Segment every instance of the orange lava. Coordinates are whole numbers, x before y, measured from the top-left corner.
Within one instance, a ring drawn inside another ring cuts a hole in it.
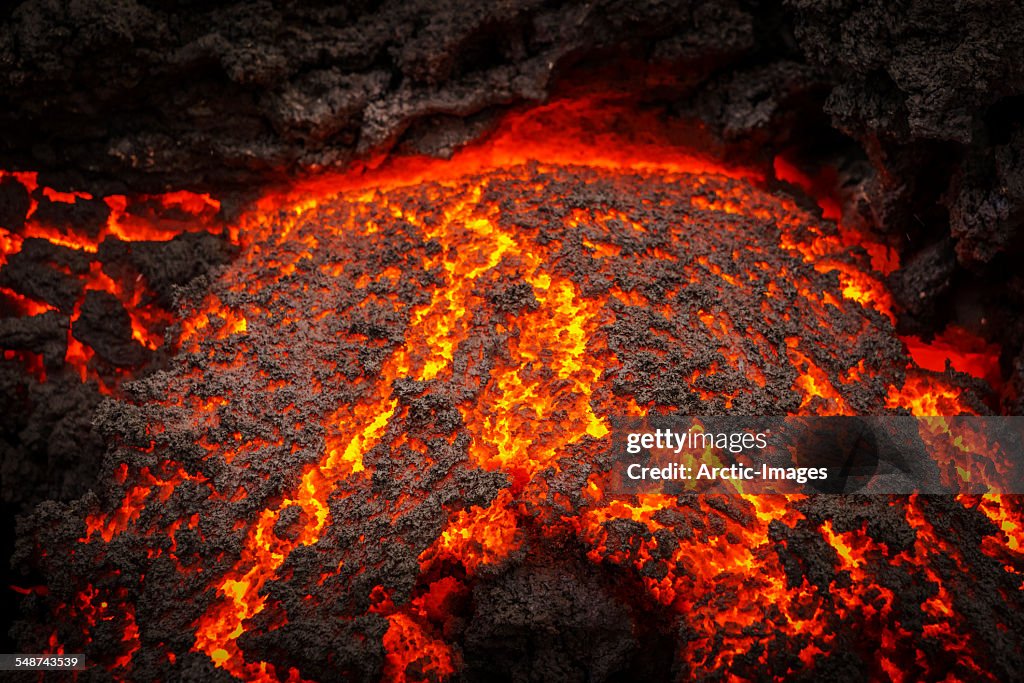
[[[924,342],[920,338],[911,336],[904,339],[909,352],[917,367],[935,372],[945,372],[948,364],[954,370],[965,373],[998,386],[1001,376],[999,364],[1000,349],[998,345],[989,343],[959,326],[950,326],[929,343]]]

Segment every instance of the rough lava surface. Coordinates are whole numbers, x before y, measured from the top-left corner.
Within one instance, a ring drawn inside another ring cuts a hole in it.
[[[96,419],[111,449],[100,477],[110,484],[72,504],[46,503],[22,523],[17,561],[43,574],[47,591],[29,594],[17,636],[29,650],[57,642],[99,664],[85,679],[324,680],[596,680],[749,677],[780,670],[808,680],[874,676],[891,666],[916,679],[1012,675],[1021,665],[1020,555],[998,528],[1014,501],[748,497],[646,496],[629,502],[604,497],[609,416],[653,410],[710,413],[871,413],[914,408],[905,358],[866,251],[844,247],[838,228],[727,169],[692,160],[664,167],[631,168],[528,163],[430,181],[322,194],[254,214],[240,256],[182,300],[168,369],[127,385],[123,400],[104,402]]]

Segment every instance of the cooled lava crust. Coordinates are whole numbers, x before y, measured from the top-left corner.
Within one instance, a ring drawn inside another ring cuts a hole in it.
[[[47,587],[30,596],[18,640],[30,650],[59,644],[99,665],[78,680],[555,680],[767,679],[864,679],[899,673],[908,679],[1010,678],[1024,666],[1019,642],[1024,628],[1018,557],[998,542],[999,503],[978,500],[833,497],[606,497],[610,416],[672,410],[685,414],[879,413],[902,408],[908,361],[894,332],[867,252],[844,247],[836,226],[746,179],[708,170],[630,169],[532,163],[439,181],[351,191],[255,215],[240,256],[187,297],[175,335],[178,351],[167,370],[128,385],[123,400],[104,402],[97,420],[112,446],[99,480],[111,483],[72,505],[45,503],[22,529],[18,560],[39,568]]]

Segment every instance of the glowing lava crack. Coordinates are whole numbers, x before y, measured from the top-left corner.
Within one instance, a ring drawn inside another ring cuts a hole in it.
[[[844,248],[836,227],[726,171],[681,162],[673,166],[517,164],[452,175],[441,180],[352,190],[256,212],[242,230],[243,252],[185,312],[171,369],[129,386],[126,401],[106,404],[99,419],[115,447],[107,461],[111,491],[64,509],[52,504],[34,516],[37,561],[50,580],[41,604],[61,625],[37,637],[100,659],[118,677],[135,680],[175,679],[484,680],[499,672],[518,680],[602,680],[617,674],[639,677],[851,673],[877,677],[892,669],[914,681],[947,672],[969,677],[1017,662],[1010,639],[984,635],[985,620],[1021,632],[1020,556],[991,520],[1017,519],[1018,509],[995,501],[795,500],[761,497],[608,500],[603,494],[610,415],[672,409],[688,414],[873,413],[914,405],[924,389],[909,390],[904,349],[893,333],[885,297],[864,250]],[[957,533],[935,534],[932,515]]]

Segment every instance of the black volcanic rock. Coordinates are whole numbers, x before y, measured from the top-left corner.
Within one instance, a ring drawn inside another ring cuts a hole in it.
[[[906,315],[901,319],[904,325],[919,332],[928,328],[937,314],[937,301],[949,290],[956,267],[956,257],[950,240],[946,239],[920,250],[889,277],[888,284],[896,303]]]
[[[208,273],[212,267],[228,263],[235,251],[225,238],[205,232],[182,233],[168,241],[123,242],[115,238],[108,238],[101,243],[98,252],[98,259],[103,263],[106,270],[114,272],[125,265],[130,265],[143,277],[161,305],[169,309],[173,306],[176,288],[183,287],[195,278]]]
[[[647,99],[695,114],[748,160],[763,161],[785,144],[832,155],[817,122],[828,117],[873,169],[861,175],[859,208],[899,244],[905,267],[890,280],[907,325],[934,328],[966,266],[995,293],[1005,281],[1004,263],[1020,257],[1021,187],[1022,7],[1010,0],[966,6],[930,0],[759,3],[572,1],[349,3],[244,0],[233,4],[84,0],[57,7],[48,0],[30,0],[0,9],[0,168],[37,169],[57,187],[106,193],[186,187],[250,192],[265,180],[346,163],[393,147],[443,156],[489,130],[503,108],[546,97],[623,61],[666,68],[628,74],[633,86],[653,85]],[[25,506],[51,498],[23,523],[17,566],[45,572],[52,594],[26,596],[20,642],[46,644],[56,602],[72,604],[84,588],[75,578],[96,577],[105,596],[130,597],[142,642],[131,664],[138,679],[227,680],[227,674],[193,649],[194,622],[219,598],[214,588],[183,580],[169,558],[170,536],[148,533],[177,521],[175,562],[223,577],[241,552],[245,532],[233,525],[280,501],[291,477],[316,460],[324,441],[321,426],[285,418],[289,410],[315,415],[327,399],[304,403],[307,388],[332,381],[331,405],[352,400],[405,336],[404,320],[377,303],[355,312],[351,293],[338,295],[316,350],[300,346],[311,337],[301,314],[288,323],[287,354],[254,332],[255,366],[231,373],[223,367],[242,347],[234,337],[212,340],[162,374],[135,384],[124,402],[99,405],[96,387],[65,376],[40,385],[9,360],[1,365],[4,499]],[[385,618],[366,612],[373,587],[386,586],[399,606],[423,594],[416,560],[456,510],[488,504],[509,482],[466,465],[467,439],[447,439],[466,428],[455,407],[477,389],[401,380],[394,387],[400,413],[391,432],[430,434],[429,459],[390,438],[365,457],[376,475],[355,494],[340,491],[327,502],[332,517],[347,520],[291,554],[239,645],[248,655],[325,678],[374,679],[384,668]],[[610,562],[598,565],[596,580],[555,565],[531,574],[514,570],[528,545],[505,574],[478,577],[464,656],[471,672],[552,679],[621,673],[637,636],[622,627],[630,618],[609,584],[623,576]],[[686,411],[796,410],[792,367],[770,367],[760,389],[740,370],[725,366],[689,387],[690,372],[719,362],[715,343],[636,306],[610,306],[609,345],[624,363],[602,379],[612,390]],[[1018,592],[1012,575],[977,548],[997,528],[975,511],[941,500],[921,503],[971,568],[963,577],[941,558],[935,570],[955,591],[954,606],[1004,679],[1020,669]],[[772,539],[791,586],[807,581],[824,597],[827,626],[846,628],[836,608],[849,581],[819,525],[832,519],[839,534],[859,530],[895,551],[910,548],[912,530],[890,509],[845,499],[803,502],[796,527],[773,521]],[[5,347],[39,351],[50,366],[60,357],[58,325],[83,295],[75,258],[28,239],[0,274],[0,283],[61,309],[33,321],[0,324]],[[230,258],[229,250],[204,236],[184,236],[165,244],[105,242],[98,255],[106,272],[139,270],[165,306],[187,282],[191,303],[201,302],[207,283],[193,279]],[[637,572],[646,580],[662,580],[670,570],[673,540],[712,536],[744,513],[739,503],[705,514],[694,501],[680,501],[680,510],[658,512],[659,532],[624,520],[603,525],[610,545],[629,555],[655,539],[658,546]],[[85,547],[73,557],[37,554],[40,547],[72,547],[92,514],[117,511],[134,481],[114,477],[120,464],[164,477],[163,455],[198,479],[179,483],[167,499],[152,499],[123,537]],[[129,314],[110,294],[89,291],[72,331],[109,364],[134,368],[149,355],[132,337]],[[934,585],[904,565],[879,569],[878,584],[898,596],[893,610],[931,661],[964,677],[952,652],[921,636],[922,608]],[[559,471],[537,477],[563,496],[557,512],[524,504],[540,523],[590,503],[580,492],[599,455],[576,443]],[[57,202],[37,193],[37,219],[93,236],[107,217],[100,201]],[[84,642],[79,615],[58,626],[60,637],[111,661],[123,652],[126,611],[117,611]],[[848,348],[839,332],[811,352],[833,379],[847,354],[887,362],[902,355],[893,335]],[[731,661],[745,675],[800,667],[801,638],[781,638]],[[871,637],[841,632],[815,672],[839,680],[869,676],[856,649]],[[230,397],[215,426],[190,426],[180,410],[155,404],[185,386],[190,399]],[[392,252],[371,249],[368,268],[400,267],[405,305],[421,305],[437,274],[410,274]],[[647,279],[620,267],[617,282],[661,302],[679,273],[653,261]],[[495,312],[522,315],[536,309],[537,297],[513,283],[483,283]],[[594,272],[578,246],[561,259],[585,295],[608,293],[614,279]],[[6,179],[0,183],[0,226],[23,231],[28,194]],[[716,288],[695,282],[674,292],[666,306],[685,311],[720,306]],[[501,338],[459,349],[469,379],[488,375]],[[892,376],[841,389],[855,411],[876,409]],[[733,301],[729,308],[779,348],[788,329]],[[502,647],[554,629],[566,637],[537,643],[537,659],[515,660]],[[233,448],[235,432],[261,445],[230,463],[197,442]],[[286,507],[272,533],[295,542],[303,516]],[[1024,355],[1017,358],[1008,409],[1020,414]],[[97,478],[96,458],[112,444],[97,492],[72,504]],[[527,233],[559,217],[539,210],[516,227]],[[682,649],[697,636],[683,618],[672,627]],[[312,354],[310,375],[298,374],[291,352]],[[556,646],[570,647],[579,658],[559,669]],[[622,237],[623,255],[642,254],[644,245]],[[318,550],[341,562],[328,577]],[[204,513],[194,529],[181,520],[198,509]],[[733,386],[743,390],[733,406],[722,395]],[[813,284],[825,291],[836,283],[814,274]],[[221,289],[228,303],[253,303]],[[834,322],[850,328],[859,316]]]
[[[30,195],[24,186],[13,178],[5,177],[0,180],[0,228],[4,228],[17,233],[23,228],[26,216],[29,210],[31,201]]]
[[[91,428],[94,412],[101,398],[94,385],[81,383],[78,377],[52,377],[42,383],[26,377],[19,363],[3,361],[0,365],[0,413],[4,416],[0,423],[0,465],[2,469],[0,497],[4,503],[15,503],[25,510],[44,500],[68,501],[80,497],[94,484],[98,471],[98,461],[103,451],[103,439]]]
[[[88,290],[80,308],[81,316],[73,322],[72,333],[75,338],[94,349],[99,356],[111,364],[121,367],[139,367],[149,358],[149,351],[132,338],[132,323],[129,315],[119,300],[110,293],[102,291]]]
[[[1024,154],[1021,97],[1024,93],[1024,4],[1010,0],[972,5],[916,0],[896,6],[884,0],[846,0],[825,4],[810,0],[786,0],[792,12],[794,34],[807,61],[827,76],[832,86],[824,106],[837,128],[858,140],[876,170],[873,179],[863,185],[874,221],[899,239],[907,257],[951,234],[959,262],[977,270],[1001,253],[1020,258],[1019,224],[1024,211],[1020,160]],[[933,288],[919,305],[935,307],[947,304],[949,299]],[[989,276],[997,283],[1003,278],[997,271]]]
[[[41,238],[29,238],[24,241],[20,251],[8,257],[7,262],[0,270],[0,286],[8,287],[30,298],[50,304],[65,313],[70,314],[83,289],[84,282],[81,276],[88,270],[87,256],[79,251],[58,245]]]
[[[49,311],[38,315],[13,318],[0,318],[0,348],[38,353],[42,356],[45,365],[50,368],[56,368],[63,364],[67,347],[67,332],[69,321],[67,316],[55,311]]]
[[[1024,218],[1024,129],[1017,129],[1004,143],[995,145],[990,149],[975,149],[955,178],[948,195],[951,234],[956,241],[956,249],[959,260],[977,271],[984,272],[984,266],[1002,253],[1018,253],[1021,247]]]
[[[76,230],[91,238],[95,238],[105,224],[110,212],[109,208],[102,200],[78,198],[75,202],[54,201],[49,199],[42,193],[37,191],[34,196],[38,204],[32,218],[42,224],[66,231]]]
[[[707,64],[730,61],[753,45],[753,17],[737,3],[690,0],[644,3],[522,1],[495,4],[421,0],[387,4],[350,3],[343,5],[257,1],[228,4],[177,2],[156,5],[127,0],[114,6],[104,0],[79,1],[67,12],[54,12],[43,0],[27,0],[0,18],[0,131],[0,151],[58,171],[79,169],[156,191],[169,181],[179,186],[242,184],[302,167],[338,165],[352,159],[355,153],[390,146],[415,122],[415,138],[431,137],[430,128],[448,128],[446,121],[511,103],[544,98],[560,65],[601,49],[652,51],[662,59],[688,64],[691,75],[706,72]]]
[[[606,681],[622,675],[638,649],[643,648],[648,659],[653,651],[649,644],[637,642],[637,626],[630,617],[628,608],[614,597],[586,567],[554,568],[525,565],[513,569],[491,583],[480,585],[472,596],[475,610],[467,626],[465,646],[466,668],[465,681],[506,680],[520,682],[545,680],[574,681]],[[567,658],[566,653],[586,654]]]

